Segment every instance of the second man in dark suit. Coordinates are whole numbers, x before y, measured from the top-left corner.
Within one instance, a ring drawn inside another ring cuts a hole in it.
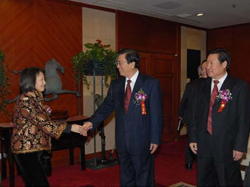
[[[249,133],[250,121],[249,112],[250,114],[250,98],[248,84],[242,80],[229,76],[227,72],[231,61],[227,51],[223,49],[217,49],[209,52],[207,59],[207,73],[210,78],[200,81],[195,85],[194,94],[194,100],[189,111],[192,111],[190,122],[188,128],[189,139],[190,147],[195,154],[197,153],[197,186],[243,186],[240,170],[240,165],[239,161],[242,157],[243,153],[247,151],[247,146]]]
[[[198,79],[197,80],[187,83],[183,95],[180,105],[179,112],[179,118],[183,127],[184,123],[188,125],[187,123],[188,121],[188,103],[192,102],[193,97],[191,89]],[[194,163],[196,156],[191,150],[188,144],[186,148],[185,159],[185,168],[189,170],[192,170],[192,164]],[[200,66],[198,67],[198,71],[199,79],[206,78],[207,78],[206,67],[207,65],[206,60],[203,60]],[[181,127],[179,127],[178,131],[180,131]]]

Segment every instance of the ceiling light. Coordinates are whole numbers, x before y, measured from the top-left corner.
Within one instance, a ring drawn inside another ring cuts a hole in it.
[[[199,17],[205,15],[202,13],[197,13],[196,16]]]
[[[186,13],[182,13],[175,16],[182,18],[183,18],[191,16],[193,14]]]

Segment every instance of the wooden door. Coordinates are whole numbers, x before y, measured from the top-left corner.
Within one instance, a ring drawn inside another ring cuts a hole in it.
[[[178,70],[177,57],[174,55],[163,54],[151,53],[140,53],[141,59],[139,69],[142,73],[153,76],[159,80],[161,85],[161,89],[163,94],[163,118],[164,122],[163,131],[163,136],[162,140],[165,142],[167,141],[171,141],[175,139],[177,135],[178,113],[179,98],[178,79]]]

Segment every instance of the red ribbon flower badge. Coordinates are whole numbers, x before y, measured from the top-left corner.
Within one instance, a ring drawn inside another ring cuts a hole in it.
[[[225,89],[227,90],[221,90],[216,98],[219,100],[220,99],[222,100],[221,103],[220,107],[218,111],[219,113],[222,112],[225,107],[227,102],[230,100],[232,100],[232,94],[229,89]]]
[[[135,95],[135,99],[137,99],[133,102],[137,105],[141,104],[142,111],[142,115],[146,115],[146,112],[145,101],[147,98],[147,96],[142,89],[142,87]]]

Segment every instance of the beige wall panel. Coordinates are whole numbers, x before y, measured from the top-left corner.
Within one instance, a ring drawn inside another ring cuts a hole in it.
[[[187,36],[189,36],[185,39],[187,39],[187,45],[188,49],[200,50],[201,48],[201,42],[202,44],[201,37],[201,31],[196,29],[188,28],[187,29]]]
[[[83,8],[83,30],[82,28],[83,34],[83,43],[94,42],[98,39],[102,40],[103,45],[104,44],[111,44],[111,47],[114,51],[115,49],[115,13],[108,12],[87,8]],[[83,50],[85,50],[85,46],[83,46]]]
[[[181,74],[181,97],[182,97],[185,87],[185,86],[187,82],[187,77],[186,79],[187,75],[187,38],[188,36],[187,27],[181,27],[181,72],[180,70]]]
[[[82,12],[83,14],[83,26],[82,33],[83,39],[82,37],[83,44],[87,43],[91,42],[92,43],[96,41],[96,39],[100,39],[103,44],[111,44],[111,47],[114,51],[116,48],[115,43],[116,45],[115,26],[115,13],[108,12],[87,8],[83,8]],[[83,91],[84,115],[90,116],[94,113],[93,106],[93,77],[91,76],[86,77],[90,83],[90,87],[89,91],[85,85],[84,86]],[[112,150],[115,144],[115,124],[114,113],[110,118],[105,121],[105,128],[104,128],[106,139],[106,150]],[[92,138],[88,146],[86,146],[86,154],[94,153],[94,139]],[[101,94],[101,76],[96,76],[96,93]],[[99,152],[101,151],[101,140],[99,135],[97,133],[96,138],[96,151]],[[104,95],[105,97],[108,89],[104,85]],[[87,50],[84,45],[83,45],[83,51]]]

